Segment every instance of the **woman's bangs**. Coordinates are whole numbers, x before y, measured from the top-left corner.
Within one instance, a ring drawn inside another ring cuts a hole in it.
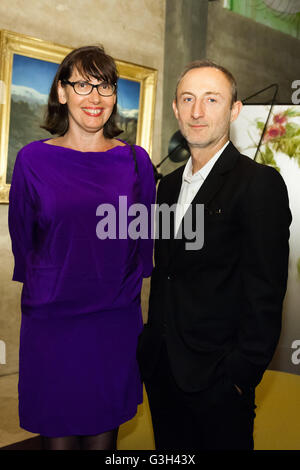
[[[95,60],[89,60],[89,59],[85,61],[84,60],[77,64],[75,66],[80,74],[82,75],[84,79],[88,80],[92,77],[100,81],[104,81],[108,83],[115,83],[116,79],[113,75],[111,68],[107,63],[106,65],[104,60],[100,67]]]

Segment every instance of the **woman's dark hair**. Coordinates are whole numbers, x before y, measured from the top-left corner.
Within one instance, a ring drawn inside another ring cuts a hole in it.
[[[74,50],[66,56],[60,65],[54,78],[50,91],[45,119],[44,123],[41,127],[53,134],[63,135],[67,132],[69,125],[68,109],[67,104],[62,104],[59,102],[57,89],[59,81],[68,80],[75,66],[85,79],[92,77],[98,80],[103,80],[111,84],[117,84],[118,75],[115,62],[113,58],[106,54],[102,46],[85,46]],[[117,99],[111,115],[105,124],[103,130],[104,137],[109,138],[115,137],[123,131],[116,125],[117,103]],[[117,87],[115,92],[117,95]]]

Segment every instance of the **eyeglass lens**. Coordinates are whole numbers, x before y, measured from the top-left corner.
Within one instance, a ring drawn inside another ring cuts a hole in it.
[[[76,82],[74,85],[74,89],[76,93],[84,95],[87,94],[91,93],[94,86],[91,84],[87,82]],[[114,85],[110,84],[106,82],[102,82],[96,86],[98,93],[104,96],[109,96],[113,94],[115,89]]]

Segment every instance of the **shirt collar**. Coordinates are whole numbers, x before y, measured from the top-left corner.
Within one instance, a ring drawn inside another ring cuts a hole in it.
[[[200,181],[204,181],[210,172],[212,168],[222,153],[229,143],[229,141],[227,141],[223,147],[199,170],[194,174],[192,174],[192,159],[191,155],[185,167],[182,177],[182,181],[188,182],[188,183]]]

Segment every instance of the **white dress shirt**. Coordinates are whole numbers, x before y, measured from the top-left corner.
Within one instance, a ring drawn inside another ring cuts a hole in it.
[[[205,180],[216,162],[226,147],[230,143],[227,141],[223,147],[198,171],[194,175],[192,172],[192,157],[190,156],[183,173],[182,178],[182,183],[180,192],[179,197],[177,203],[175,217],[175,233],[177,234],[180,225],[183,217],[189,206]]]

